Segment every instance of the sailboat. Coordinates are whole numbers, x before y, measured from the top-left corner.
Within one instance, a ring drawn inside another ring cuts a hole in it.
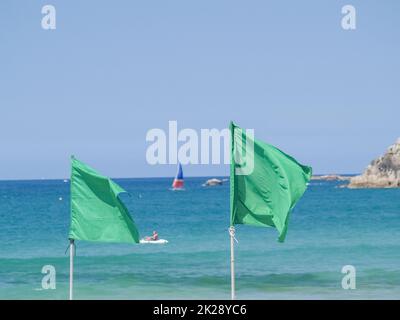
[[[172,184],[172,189],[175,190],[184,190],[184,185],[183,172],[182,168],[181,163],[178,163],[178,166],[176,175]]]

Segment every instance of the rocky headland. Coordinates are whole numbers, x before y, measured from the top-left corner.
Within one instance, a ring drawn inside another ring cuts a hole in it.
[[[390,146],[387,150],[385,154],[372,161],[365,170],[363,174],[354,177],[350,179],[349,188],[400,188],[400,137],[396,143]]]

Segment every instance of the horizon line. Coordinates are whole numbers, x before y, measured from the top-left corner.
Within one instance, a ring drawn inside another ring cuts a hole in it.
[[[6,179],[0,179],[0,182],[27,181],[57,181],[70,180],[70,177],[65,177],[63,178],[28,178]],[[132,179],[172,179],[175,177],[173,176],[146,176],[142,177],[108,177],[108,178],[113,180]],[[318,173],[311,176],[315,176],[336,175],[341,176],[350,176],[359,175],[362,173]],[[206,178],[219,177],[228,178],[231,176],[227,175],[214,175],[210,176],[206,175],[206,176],[201,175],[197,176],[193,176],[187,176],[183,178]]]

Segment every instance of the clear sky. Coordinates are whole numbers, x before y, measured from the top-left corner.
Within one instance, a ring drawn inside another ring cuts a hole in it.
[[[254,128],[256,137],[277,146],[305,164],[311,165],[316,173],[353,173],[362,171],[369,162],[381,153],[400,136],[400,1],[310,0],[297,1],[191,0],[112,1],[0,0],[0,179],[64,178],[69,175],[69,156],[73,154],[105,174],[114,177],[169,176],[175,174],[175,165],[150,166],[146,163],[145,152],[149,145],[144,138],[150,128],[167,129],[169,120],[177,120],[180,128],[225,128],[232,119],[241,127]],[[194,165],[184,167],[185,175],[216,175],[229,173],[226,165]],[[57,12],[57,30],[48,31],[41,29],[41,7],[46,4],[55,5]],[[357,29],[352,32],[341,29],[342,5],[353,4],[357,11]]]

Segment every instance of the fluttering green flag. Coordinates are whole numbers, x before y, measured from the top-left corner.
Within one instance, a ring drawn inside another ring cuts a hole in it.
[[[306,190],[308,182],[311,178],[312,168],[300,164],[293,158],[271,145],[254,139],[253,135],[246,132],[231,122],[230,126],[231,136],[230,206],[231,210],[231,226],[238,224],[244,224],[256,226],[275,227],[279,233],[279,241],[284,242],[287,231],[290,212]]]
[[[123,202],[119,198],[119,194],[125,192],[125,190],[108,178],[100,174],[85,164],[72,157],[71,182],[71,224],[69,234],[69,239],[105,242],[114,242],[139,243],[139,234],[134,222]]]

